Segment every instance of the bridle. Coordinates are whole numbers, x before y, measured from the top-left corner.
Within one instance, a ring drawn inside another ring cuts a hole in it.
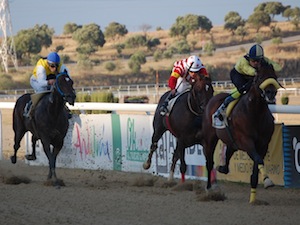
[[[69,93],[67,94],[64,93],[60,87],[59,80],[59,79],[61,76],[65,76],[65,79],[70,79],[71,81],[71,79],[67,73],[68,72],[64,72],[62,73],[61,73],[57,75],[56,76],[56,80],[54,84],[54,90],[55,88],[57,92],[58,92],[65,102],[66,102],[68,97],[72,97],[71,96]]]
[[[197,103],[197,105],[199,109],[197,113],[197,111],[193,109],[192,104],[192,96],[191,96],[192,94],[195,99],[196,97],[196,90],[195,92],[194,86],[196,83],[196,82],[195,78],[191,78],[191,80],[190,82],[192,86],[192,88],[189,93],[188,96],[187,103],[188,101],[188,106],[190,110],[193,114],[197,116],[201,116],[203,114],[205,106],[204,103],[205,105],[204,101],[201,101],[199,105]],[[196,76],[199,76],[198,80],[199,79],[205,81],[205,76],[202,74],[197,73]],[[205,92],[208,92],[210,87],[209,86],[208,84],[205,84]],[[203,96],[203,93],[201,97],[205,97],[206,98],[208,96]],[[197,99],[196,100],[197,102]]]

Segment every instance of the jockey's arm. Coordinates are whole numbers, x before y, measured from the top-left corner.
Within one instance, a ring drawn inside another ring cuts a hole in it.
[[[171,90],[175,89],[177,82],[177,81],[180,76],[178,73],[174,72],[172,72],[168,82],[168,84]]]

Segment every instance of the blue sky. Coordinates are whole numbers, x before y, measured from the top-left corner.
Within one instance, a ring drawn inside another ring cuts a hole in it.
[[[214,25],[222,25],[226,14],[231,11],[237,11],[244,19],[248,18],[258,4],[266,1],[252,0],[52,0],[48,1],[40,0],[8,0],[10,9],[13,34],[16,34],[19,30],[32,28],[36,24],[40,25],[45,24],[54,29],[56,35],[62,34],[64,25],[71,22],[81,25],[93,23],[100,25],[102,32],[110,22],[117,22],[124,25],[130,32],[142,30],[139,28],[144,24],[152,25],[152,30],[155,30],[158,26],[168,30],[175,22],[177,17],[189,14],[203,15],[210,19]],[[293,7],[300,6],[299,0],[285,0],[280,2],[284,5],[290,5]],[[274,17],[278,20],[282,20],[282,18]]]

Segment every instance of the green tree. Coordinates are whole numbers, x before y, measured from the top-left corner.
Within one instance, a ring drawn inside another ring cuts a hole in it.
[[[184,38],[186,38],[190,31],[186,25],[183,17],[177,17],[176,22],[176,23],[171,26],[170,31],[170,36],[172,37],[176,37],[180,36]]]
[[[121,25],[120,23],[115,22],[111,22],[105,29],[104,34],[106,38],[114,40],[118,39],[120,37],[125,36],[128,32],[125,25]]]
[[[256,29],[257,33],[261,27],[265,26],[269,26],[271,22],[271,20],[270,16],[262,11],[255,11],[254,13],[250,15],[247,21],[252,27]]]
[[[247,29],[246,30],[245,26],[241,26],[237,27],[237,28],[235,32],[236,35],[240,36],[242,41],[243,41],[244,37],[248,34]]]
[[[283,6],[281,2],[275,2],[271,1],[273,2],[268,2],[260,3],[256,8],[255,6],[254,12],[263,12],[267,14],[274,20],[275,15],[278,15],[283,14],[287,7]]]
[[[188,34],[196,32],[197,30],[201,30],[203,32],[208,32],[210,31],[212,27],[212,23],[211,22],[207,17],[190,14],[187,15],[183,17],[180,16],[176,18],[176,23],[171,26],[170,31],[170,36],[173,37],[180,36],[184,38],[186,38]]]
[[[203,32],[207,32],[208,34],[211,30],[213,26],[212,25],[211,19],[210,21],[206,16],[200,16],[198,17],[199,29]]]
[[[136,73],[140,72],[141,68],[141,65],[146,63],[146,57],[144,53],[140,51],[139,51],[135,53],[130,57],[128,64],[129,68],[133,71],[132,72]]]
[[[146,46],[147,44],[147,40],[146,36],[142,35],[134,35],[136,36],[129,37],[125,42],[125,46],[128,48],[137,48],[141,46]]]
[[[245,22],[239,14],[239,13],[234,11],[230,11],[229,13],[225,15],[224,22],[225,22],[224,27],[224,29],[231,31],[232,35],[234,35],[234,31],[240,26],[244,26],[245,24]]]
[[[283,13],[285,9],[285,8],[282,4],[281,2],[267,2],[265,7],[264,12],[268,13],[271,17],[273,21],[275,16],[275,15],[279,15]]]
[[[157,38],[151,38],[153,39],[148,39],[146,45],[148,49],[148,50],[152,50],[153,49],[158,45],[160,44],[160,40]]]
[[[295,27],[297,29],[299,28],[300,18],[300,9],[299,7],[295,7],[293,10],[292,15],[291,22]]]
[[[105,43],[104,35],[100,28],[100,26],[94,23],[86,25],[85,25],[81,28],[76,30],[73,34],[72,37],[75,41],[77,41],[79,46],[77,49],[78,53],[89,55],[96,51],[99,46],[102,47]]]
[[[63,32],[64,35],[71,34],[72,34],[78,29],[82,28],[82,25],[78,25],[75,23],[68,23],[64,25]]]
[[[31,29],[23,30],[19,31],[15,37],[14,38],[17,56],[19,59],[23,59],[25,56],[29,59],[31,55],[40,53],[40,52],[43,46],[44,47],[48,48],[52,43],[52,36],[54,32],[53,29],[49,29],[47,25],[41,25],[43,26],[36,25],[35,27]]]
[[[290,17],[291,18],[293,13],[293,9],[289,6],[288,5],[282,14],[283,17],[287,18],[288,21],[290,21]]]
[[[115,47],[119,56],[121,56],[122,52],[122,51],[125,47],[125,44],[117,44],[113,47]]]
[[[48,25],[44,24],[40,26],[39,25],[35,25],[33,29],[33,33],[34,33],[36,37],[39,41],[42,47],[48,48],[49,47],[52,45],[52,37],[54,33],[54,29],[53,28],[49,28]]]

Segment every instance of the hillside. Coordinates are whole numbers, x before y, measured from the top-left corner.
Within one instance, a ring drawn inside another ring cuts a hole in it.
[[[122,43],[130,36],[143,33],[128,33],[126,36],[116,41],[107,40],[104,46],[91,57],[91,59],[100,61],[99,65],[96,65],[90,68],[79,66],[76,63],[68,64],[69,69],[77,87],[82,86],[99,86],[128,84],[155,83],[156,75],[158,72],[160,84],[166,82],[174,61],[184,57],[188,57],[190,55],[176,55],[169,59],[165,59],[155,62],[152,57],[147,57],[147,63],[142,66],[141,74],[132,74],[127,64],[127,60],[135,51],[139,50],[148,51],[145,49],[124,49],[122,52],[123,57],[119,58],[114,45],[118,43]],[[217,51],[210,55],[206,55],[202,53],[201,49],[204,44],[209,41],[213,41],[217,50],[222,47],[236,45],[246,43],[253,43],[257,35],[256,30],[248,29],[249,34],[242,39],[238,36],[234,36],[229,32],[224,30],[222,26],[218,26],[213,28],[209,34],[205,34],[197,33],[189,35],[187,39],[189,43],[196,43],[192,53],[200,55],[203,62],[209,70],[211,77],[215,80],[228,80],[230,70],[238,58],[249,50],[242,47],[237,50],[229,51]],[[265,55],[278,62],[284,66],[284,70],[280,76],[285,77],[293,77],[300,76],[299,56],[300,48],[300,40],[288,43],[274,44],[264,45],[265,51]],[[52,47],[42,50],[41,55],[46,55],[60,45],[64,46],[64,50],[58,53],[62,55],[68,55],[74,63],[78,60],[76,51],[77,43],[69,36],[54,36]],[[178,39],[168,37],[168,30],[160,30],[162,31],[147,32],[146,35],[152,38],[159,38],[161,43],[158,47],[162,50],[171,45]],[[292,25],[288,22],[279,22],[271,24],[271,27],[278,27],[281,31],[281,37],[286,37],[300,34],[300,31],[295,31]],[[22,86],[29,85],[27,81],[32,71],[32,67],[26,67],[13,74],[13,79]],[[271,29],[266,27],[260,30],[259,37],[264,40],[272,39]],[[113,61],[118,67],[113,71],[106,71],[105,64],[110,61]],[[152,52],[147,52],[147,56],[151,56]],[[26,76],[24,80],[24,73]]]

